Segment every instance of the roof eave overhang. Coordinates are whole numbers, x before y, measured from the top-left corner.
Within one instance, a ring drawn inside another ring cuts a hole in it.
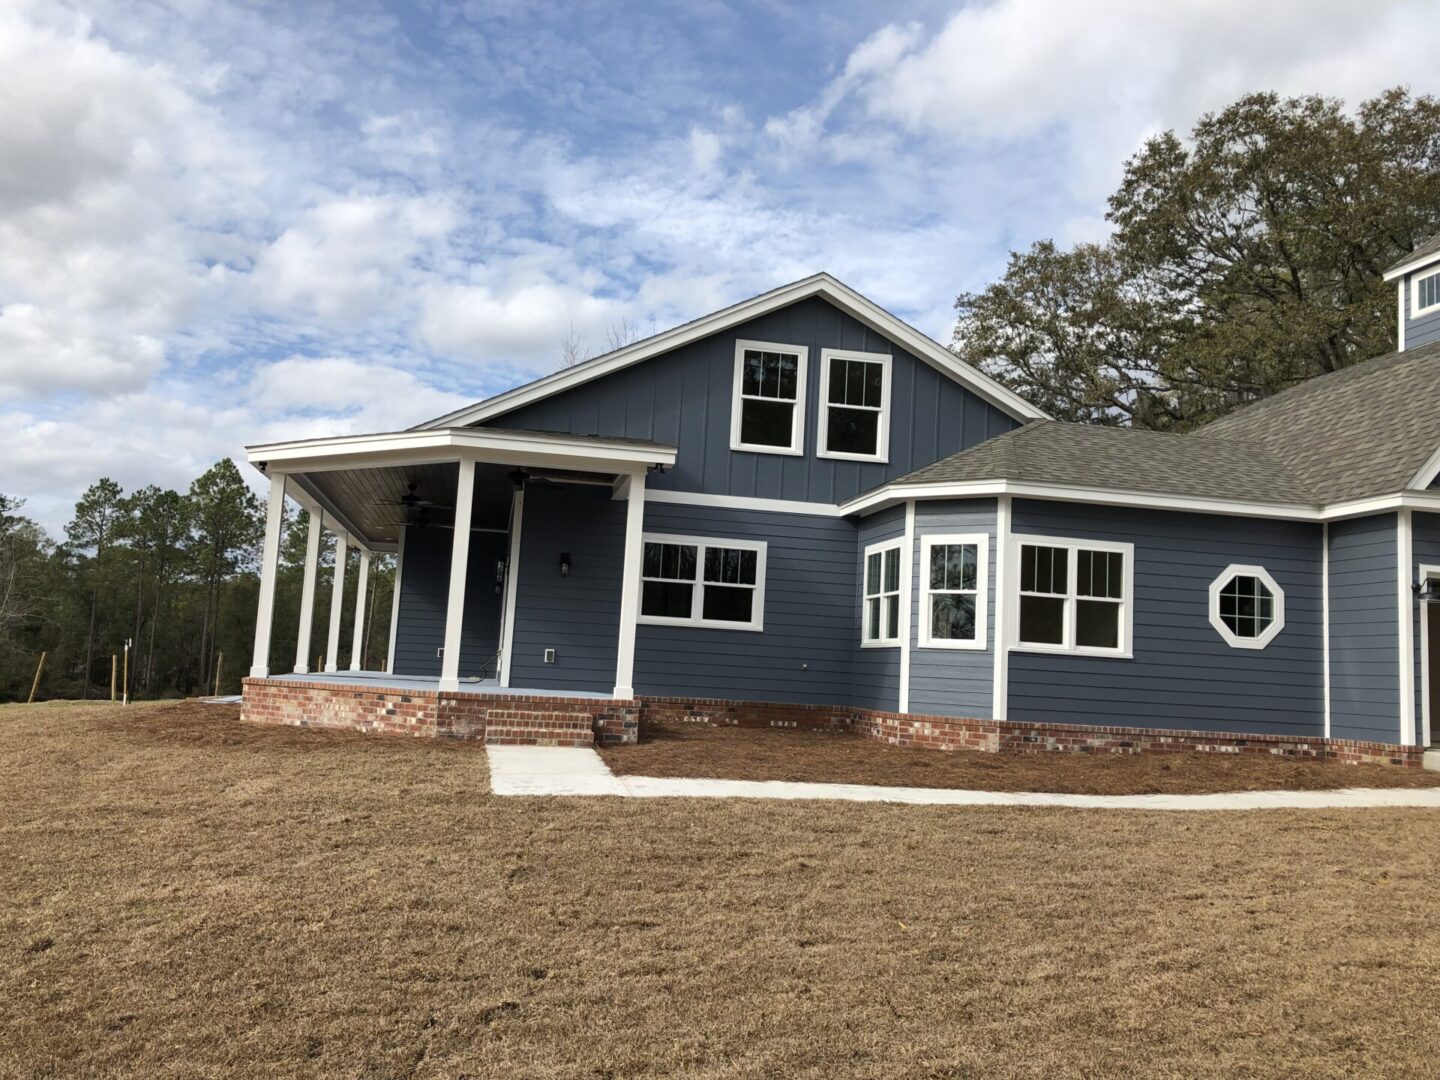
[[[1384,273],[1382,279],[1388,282],[1435,264],[1440,264],[1440,252],[1433,252],[1425,256],[1399,265]]]
[[[570,439],[540,438],[528,433],[498,429],[446,428],[270,443],[247,447],[247,461],[267,471],[282,471],[288,474],[362,468],[374,468],[446,461],[473,460],[501,464],[618,473],[641,472],[653,465],[668,467],[675,463],[677,451],[674,447],[577,438]]]
[[[418,425],[414,431],[481,423],[685,345],[812,296],[823,297],[1018,421],[1050,418],[1045,413],[997,381],[961,361],[952,352],[824,272],[770,292],[496,396]]]

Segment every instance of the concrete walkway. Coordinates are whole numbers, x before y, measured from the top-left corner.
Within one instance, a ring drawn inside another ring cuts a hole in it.
[[[492,791],[501,796],[577,796],[614,795],[623,797],[748,798],[803,800],[821,799],[927,805],[1060,807],[1098,809],[1199,810],[1296,809],[1415,807],[1440,809],[1440,789],[1346,789],[1327,791],[1271,791],[1184,795],[1143,794],[1126,796],[977,791],[819,783],[615,776],[596,752],[590,749],[489,746]]]

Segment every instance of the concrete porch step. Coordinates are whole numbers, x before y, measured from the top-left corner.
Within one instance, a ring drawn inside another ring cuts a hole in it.
[[[1423,768],[1434,771],[1440,771],[1440,748],[1428,749],[1423,753],[1422,762]]]

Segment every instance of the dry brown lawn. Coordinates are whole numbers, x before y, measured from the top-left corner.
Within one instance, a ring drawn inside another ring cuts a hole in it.
[[[854,734],[710,725],[702,722],[647,722],[638,745],[602,748],[601,754],[613,771],[620,775],[848,783],[995,791],[1041,791],[1088,794],[1199,793],[1260,790],[1311,790],[1350,787],[1440,787],[1440,772],[1390,767],[1292,761],[1260,754],[993,754],[972,751],[951,753],[889,746]]]
[[[0,707],[0,1077],[529,1077],[1434,1076],[1440,1056],[1440,815],[1422,810],[1181,814],[750,801],[495,799],[488,794],[484,752],[470,746],[239,726],[232,709],[201,705]]]

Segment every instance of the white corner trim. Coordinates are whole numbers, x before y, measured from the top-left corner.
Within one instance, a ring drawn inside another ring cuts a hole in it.
[[[1008,590],[1014,597],[1015,620],[1011,638],[1013,650],[1022,652],[1055,653],[1124,659],[1133,659],[1133,650],[1135,547],[1134,543],[1044,535],[1012,534],[1010,538],[1010,558],[1014,567],[1021,566],[1021,550],[1023,546],[1039,546],[1066,549],[1068,553],[1067,592],[1064,596],[1063,643],[1053,644],[1021,641],[1019,634],[1020,577],[1018,571],[1014,577],[1014,587]],[[1075,641],[1076,603],[1085,597],[1078,596],[1077,553],[1081,550],[1112,552],[1124,555],[1122,597],[1118,602],[1120,606],[1119,645],[1115,649],[1078,645]],[[1060,594],[1046,594],[1060,598]]]
[[[731,401],[730,450],[743,452],[799,456],[805,453],[805,423],[809,358],[808,346],[738,339],[735,343],[734,368]],[[773,446],[743,443],[741,435],[743,399],[784,404],[790,399],[742,398],[745,351],[771,352],[797,357],[796,394],[792,405],[791,440],[788,446]]]
[[[1232,648],[1254,650],[1261,650],[1268,646],[1283,629],[1285,624],[1285,592],[1265,568],[1259,565],[1229,564],[1209,585],[1208,617],[1210,623],[1220,637]],[[1270,592],[1273,599],[1273,618],[1269,626],[1256,638],[1247,638],[1235,634],[1220,616],[1220,596],[1226,585],[1236,576],[1254,576]]]
[[[691,612],[687,618],[645,615],[640,600],[635,604],[639,624],[698,627],[713,630],[731,630],[763,632],[765,603],[768,542],[747,539],[644,532],[642,542],[692,546],[696,548],[696,575],[687,582],[692,585]],[[748,587],[717,582],[707,583],[704,577],[704,556],[706,548],[730,548],[756,552],[756,580],[754,586],[750,621],[745,623],[705,619],[703,615],[703,596],[708,583],[722,587]],[[644,577],[642,567],[636,567],[641,588],[645,580],[662,580],[685,584],[685,579],[649,579]]]
[[[863,550],[861,565],[861,618],[860,629],[861,647],[867,649],[900,648],[903,642],[899,634],[904,625],[897,625],[897,637],[880,637],[874,640],[868,639],[868,601],[873,598],[881,598],[882,632],[886,621],[884,598],[892,595],[896,596],[896,605],[900,606],[907,593],[903,580],[905,566],[904,557],[905,537],[903,534],[868,544]],[[897,592],[893,594],[884,588],[884,553],[893,549],[900,553],[898,571],[901,577]],[[873,594],[868,593],[867,577],[869,560],[872,554],[881,554],[881,570],[880,591]],[[897,623],[902,623],[903,609],[897,612]]]
[[[911,650],[913,646],[912,618],[915,601],[914,557],[915,537],[915,501],[911,500],[906,502],[904,543],[900,569],[902,585],[900,620],[901,649],[899,679],[898,712],[905,713],[909,711]]]
[[[888,463],[890,446],[891,388],[893,356],[888,353],[874,353],[851,350],[825,348],[821,350],[819,389],[817,395],[819,416],[816,449],[817,457],[850,461]],[[883,368],[882,381],[882,393],[877,430],[876,452],[872,454],[859,454],[831,451],[827,448],[829,415],[831,407],[850,408],[866,408],[833,403],[829,402],[830,368],[834,361],[849,359],[881,364]]]
[[[509,552],[506,569],[504,590],[503,627],[498,680],[502,687],[510,687],[511,666],[521,550],[524,509],[524,488],[516,489],[512,497]]]
[[[825,272],[820,273],[744,301],[581,364],[420,424],[415,430],[470,425],[501,415],[758,317],[811,296],[823,298],[1017,420],[1046,419],[1048,415],[1005,386],[955,357],[950,351]]]
[[[1413,560],[1413,534],[1412,511],[1403,507],[1397,514],[1397,614],[1399,645],[1399,709],[1400,741],[1401,745],[1413,745],[1416,739],[1415,664],[1413,627],[1415,615],[1415,598],[1412,588],[1414,571]]]
[[[996,569],[994,591],[995,622],[993,633],[994,667],[992,694],[992,719],[1005,721],[1008,709],[1008,650],[1010,617],[1008,576],[1011,572],[1008,557],[1010,547],[1012,506],[1009,495],[1002,495],[997,498],[996,519]]]
[[[406,537],[408,530],[405,526],[399,532],[392,589],[392,604],[386,673],[394,674],[395,656],[400,608],[401,592]]]
[[[778,513],[809,515],[823,517],[841,517],[845,514],[838,505],[824,503],[742,496],[719,495],[679,490],[646,489],[646,502]]]
[[[1421,666],[1421,691],[1420,714],[1423,719],[1423,732],[1426,746],[1433,746],[1436,733],[1436,718],[1432,712],[1430,703],[1432,675],[1429,660],[1429,621],[1423,606],[1419,611],[1420,638],[1419,659]],[[1421,583],[1432,578],[1440,580],[1440,565],[1430,564],[1421,564],[1418,568],[1417,581]]]
[[[1401,352],[1405,351],[1406,341],[1405,286],[1403,278],[1397,285],[1398,312],[1397,317],[1397,351]]]
[[[1330,548],[1329,523],[1322,523],[1322,656],[1324,737],[1331,738],[1332,697],[1331,684],[1330,591],[1329,552]]]
[[[956,649],[982,651],[988,648],[988,590],[989,536],[985,533],[927,533],[921,537],[921,552],[918,577],[919,613],[919,647],[926,649]],[[938,639],[931,637],[930,601],[934,592],[929,585],[929,571],[932,551],[936,546],[968,544],[976,546],[977,566],[975,626],[976,635],[974,640]]]

